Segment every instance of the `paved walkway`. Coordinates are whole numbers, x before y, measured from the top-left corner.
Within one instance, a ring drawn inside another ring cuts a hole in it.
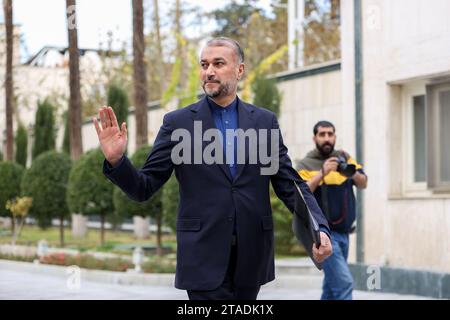
[[[91,281],[86,281],[82,279],[79,290],[69,290],[67,286],[67,277],[63,277],[59,275],[51,275],[35,273],[28,271],[18,271],[3,267],[0,271],[0,299],[19,299],[23,300],[46,299],[46,300],[59,299],[63,300],[70,299],[82,299],[93,300],[97,299],[112,300],[164,300],[168,299],[173,300],[183,300],[188,299],[185,291],[175,289],[171,286],[118,285]],[[320,288],[315,289],[289,288],[280,288],[272,284],[262,288],[258,298],[261,300],[316,300],[320,298]],[[354,291],[354,299],[359,300],[373,300],[384,299],[388,300],[407,299],[425,299],[421,297],[381,293]]]

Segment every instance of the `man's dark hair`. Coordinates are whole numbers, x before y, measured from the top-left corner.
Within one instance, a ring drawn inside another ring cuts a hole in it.
[[[238,63],[243,63],[244,61],[244,53],[240,45],[236,40],[226,37],[218,37],[210,40],[206,43],[205,47],[214,46],[229,46],[231,45],[235,51],[236,55],[238,58]]]
[[[314,137],[318,132],[319,127],[327,128],[331,128],[330,127],[334,130],[332,131],[335,132],[335,128],[333,124],[332,123],[328,121],[322,120],[323,121],[319,121],[314,127],[313,129]]]

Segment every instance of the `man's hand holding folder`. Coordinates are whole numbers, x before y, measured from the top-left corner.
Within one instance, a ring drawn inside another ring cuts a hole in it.
[[[319,247],[317,249],[316,245],[313,246],[312,251],[313,255],[313,259],[319,263],[321,263],[328,257],[332,254],[332,247],[331,242],[328,236],[324,232],[320,232],[320,239],[321,243]]]
[[[331,242],[327,234],[321,231],[319,225],[307,205],[302,192],[298,185],[294,182],[296,191],[295,210],[293,222],[293,230],[297,238],[303,245],[311,258],[318,269],[322,269],[321,263],[332,254],[332,247]]]

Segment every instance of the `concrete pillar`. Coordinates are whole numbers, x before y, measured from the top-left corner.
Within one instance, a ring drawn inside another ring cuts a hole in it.
[[[289,70],[295,69],[303,66],[303,61],[304,35],[303,28],[304,18],[305,4],[304,0],[288,0],[288,26],[289,66]]]
[[[149,236],[149,223],[150,225],[149,217],[135,216],[133,216],[134,230],[134,234],[137,239],[147,239]]]
[[[87,217],[86,217],[81,214],[72,214],[72,234],[74,238],[83,238],[86,236],[87,232]]]
[[[12,219],[9,217],[3,217],[5,218],[0,218],[2,223],[2,227],[7,230],[10,230],[12,225]]]

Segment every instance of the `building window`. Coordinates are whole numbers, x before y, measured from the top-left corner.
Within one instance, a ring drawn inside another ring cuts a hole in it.
[[[427,154],[428,158],[427,165],[428,165],[427,178],[428,187],[434,191],[439,192],[446,192],[450,191],[450,82],[428,85],[426,89],[427,130],[426,128],[428,147]]]
[[[439,93],[440,121],[440,125],[441,135],[443,141],[446,145],[441,145],[441,180],[446,182],[450,182],[450,141],[446,139],[450,139],[450,88],[449,90],[443,91]]]
[[[392,161],[402,168],[402,180],[401,187],[404,194],[409,196],[422,195],[428,195],[442,193],[450,194],[450,78],[431,81],[423,80],[403,84],[401,88],[401,98],[403,102],[401,142],[403,142],[401,149],[404,155],[397,160]],[[399,150],[398,140],[393,138],[394,152]]]
[[[413,109],[413,147],[414,177],[414,182],[426,182],[426,119],[425,102],[425,98],[424,94],[419,96],[414,96],[412,105]]]

